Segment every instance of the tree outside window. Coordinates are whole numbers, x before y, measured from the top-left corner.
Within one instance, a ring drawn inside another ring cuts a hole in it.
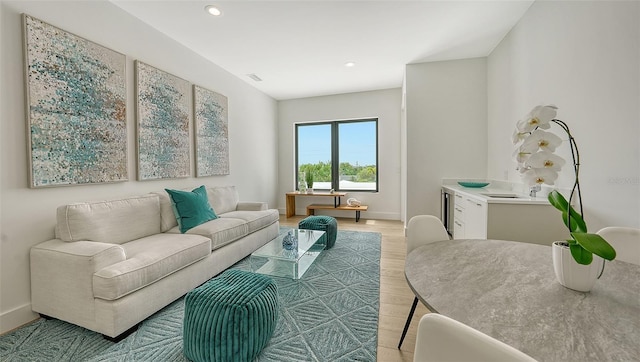
[[[377,119],[337,121],[296,124],[296,186],[303,171],[305,175],[312,172],[314,181],[313,186],[314,190],[358,191],[378,191],[377,126]]]

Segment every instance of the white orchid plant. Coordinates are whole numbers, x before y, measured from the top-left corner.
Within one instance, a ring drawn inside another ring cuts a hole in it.
[[[538,105],[522,120],[518,121],[512,139],[516,147],[515,156],[518,163],[518,169],[521,173],[526,184],[530,187],[543,184],[554,185],[559,172],[566,163],[564,159],[554,153],[557,147],[563,143],[562,139],[549,130],[552,124],[556,124],[568,135],[575,175],[574,182],[568,202],[557,189],[549,193],[548,200],[554,207],[562,212],[563,220],[570,232],[572,239],[567,241],[574,260],[580,264],[587,265],[592,263],[593,253],[607,260],[613,260],[616,255],[614,248],[603,238],[597,234],[588,233],[584,217],[579,180],[580,159],[577,145],[567,124],[559,119],[555,119],[557,112],[557,107],[550,105]],[[577,194],[579,213],[571,206],[574,194]]]

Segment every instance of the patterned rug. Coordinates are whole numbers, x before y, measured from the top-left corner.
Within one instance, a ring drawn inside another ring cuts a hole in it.
[[[376,233],[345,231],[339,231],[336,244],[332,249],[323,251],[300,281],[277,277],[272,278],[277,282],[281,307],[277,326],[271,339],[256,361],[376,361],[379,300],[379,268],[381,235]],[[138,330],[120,342],[114,343],[105,340],[101,335],[62,321],[41,319],[0,338],[0,360],[5,361],[187,361],[182,352],[182,322],[185,301],[181,298],[142,322]],[[250,270],[249,258],[245,258],[231,268]],[[282,233],[289,228],[281,228]]]

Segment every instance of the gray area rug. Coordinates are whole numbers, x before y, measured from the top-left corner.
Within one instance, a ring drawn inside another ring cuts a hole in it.
[[[277,277],[272,278],[277,282],[280,301],[279,320],[271,340],[256,361],[376,361],[378,313],[379,307],[379,268],[381,235],[378,233],[339,231],[336,244],[332,249],[323,251],[300,281]],[[62,321],[41,319],[0,338],[0,360],[5,361],[187,361],[182,352],[182,323],[185,301],[181,298],[142,322],[138,330],[120,342],[114,343],[105,340],[101,335]],[[250,270],[249,258],[245,258],[231,268]],[[281,227],[282,232],[290,229]]]

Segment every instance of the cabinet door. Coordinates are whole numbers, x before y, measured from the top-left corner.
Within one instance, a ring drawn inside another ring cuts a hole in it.
[[[465,214],[464,225],[465,239],[487,239],[487,203],[484,201],[466,197],[465,202],[464,214]]]
[[[454,223],[453,236],[454,239],[466,239],[465,226],[464,222],[457,218],[455,218],[453,222]]]
[[[457,193],[455,195],[454,211],[453,228],[453,239],[462,239],[466,238],[465,227],[465,201],[463,196]]]

